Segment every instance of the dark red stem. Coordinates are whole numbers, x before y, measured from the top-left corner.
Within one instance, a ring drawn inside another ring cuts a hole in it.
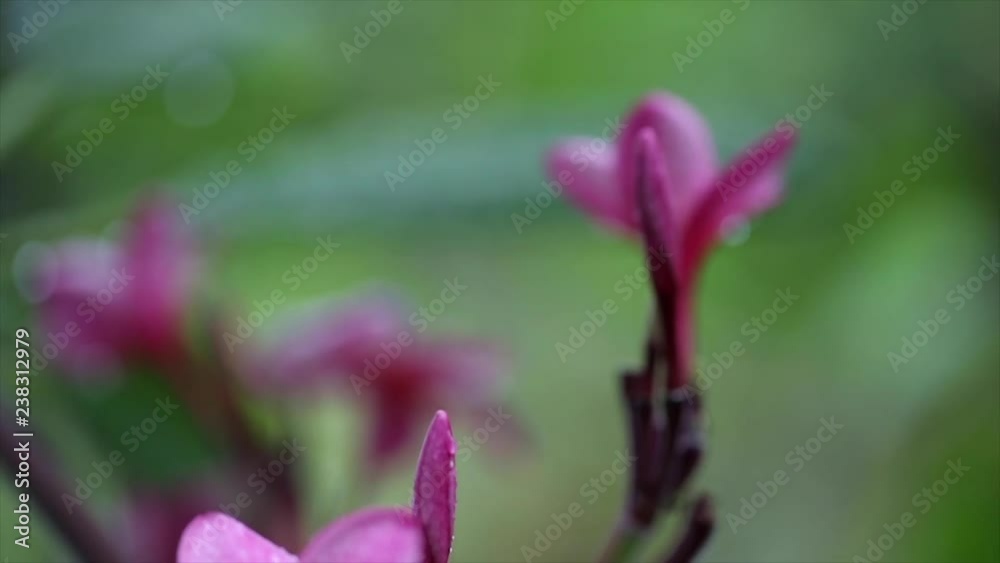
[[[694,560],[695,556],[700,552],[713,532],[715,523],[714,512],[711,502],[707,496],[703,495],[696,501],[687,526],[670,555],[664,559],[664,563],[688,563]]]

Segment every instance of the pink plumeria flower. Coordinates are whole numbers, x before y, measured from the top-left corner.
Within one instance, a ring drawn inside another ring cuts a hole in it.
[[[670,296],[659,295],[673,301],[671,317],[676,339],[677,372],[672,378],[671,389],[683,385],[690,373],[693,350],[692,312],[694,284],[709,250],[737,226],[778,203],[782,195],[786,164],[796,139],[796,130],[790,126],[778,127],[741,152],[727,165],[720,168],[711,133],[702,116],[684,100],[666,93],[655,93],[641,100],[628,117],[620,137],[612,148],[600,152],[592,149],[599,144],[588,138],[569,139],[556,145],[547,156],[547,172],[550,178],[563,186],[571,200],[604,225],[616,231],[633,237],[642,235],[639,186],[644,180],[657,184],[657,208],[650,210],[659,227],[660,248],[647,248],[652,264],[667,264],[673,278]],[[648,164],[661,178],[639,178],[640,137],[643,130],[652,134],[663,158]]]
[[[370,406],[371,420],[367,459],[375,475],[410,444],[421,421],[440,407],[478,418],[478,425],[491,409],[497,410],[495,399],[505,366],[497,350],[484,342],[466,339],[427,340],[422,334],[427,325],[422,318],[410,316],[397,300],[381,295],[367,294],[353,300],[309,307],[306,312],[290,315],[288,328],[274,341],[257,349],[249,348],[243,357],[237,357],[239,371],[248,379],[250,386],[265,395],[316,395],[317,391],[333,388],[360,399]],[[517,424],[507,421],[504,434],[518,436]]]
[[[457,483],[455,465],[456,445],[446,412],[438,411],[430,424],[417,467],[412,510],[386,507],[366,508],[340,518],[315,535],[298,556],[291,554],[229,516],[219,513],[203,514],[189,524],[181,539],[177,556],[178,563],[321,563],[447,563],[450,557],[454,533]]]
[[[129,220],[122,240],[116,244],[103,239],[74,239],[59,243],[43,256],[32,272],[33,292],[42,298],[38,308],[41,329],[56,336],[53,350],[43,350],[45,360],[56,359],[73,376],[106,376],[114,372],[125,361],[169,362],[182,354],[184,317],[198,271],[198,258],[193,241],[180,223],[180,217],[175,208],[163,199],[152,197],[141,202]]]

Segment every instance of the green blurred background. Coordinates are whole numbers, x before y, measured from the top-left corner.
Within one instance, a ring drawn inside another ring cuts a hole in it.
[[[432,334],[468,333],[496,339],[513,360],[509,396],[502,402],[533,435],[532,451],[510,456],[489,444],[461,464],[455,561],[524,561],[520,550],[572,502],[583,502],[585,513],[535,561],[593,561],[623,502],[624,478],[590,505],[579,488],[609,467],[626,442],[615,374],[638,361],[651,299],[643,293],[624,301],[613,286],[641,263],[634,247],[597,229],[562,198],[518,233],[510,217],[541,191],[543,151],[562,134],[598,134],[645,92],[664,88],[687,98],[707,116],[725,159],[807,101],[814,85],[834,93],[804,124],[789,175],[787,201],[714,256],[704,276],[699,303],[699,353],[705,364],[739,339],[748,350],[708,390],[710,452],[699,484],[717,499],[719,526],[705,561],[849,561],[909,510],[917,520],[882,561],[1000,561],[998,498],[998,281],[995,277],[959,312],[946,296],[997,252],[998,8],[997,2],[927,2],[886,38],[880,25],[904,2],[805,1],[695,2],[409,2],[349,63],[341,50],[386,2],[243,2],[229,9],[212,2],[98,2],[73,0],[16,49],[10,36],[41,8],[37,2],[4,2],[0,129],[4,394],[11,392],[13,330],[33,317],[15,284],[17,251],[29,241],[50,242],[69,235],[111,233],[145,186],[162,185],[185,203],[238,153],[240,143],[266,125],[273,109],[287,107],[294,120],[192,222],[210,250],[214,291],[241,309],[279,287],[281,273],[311,252],[317,236],[331,235],[343,247],[292,296],[298,301],[385,281],[403,288],[419,305],[437,296],[445,279],[457,277],[470,287],[432,326]],[[351,475],[361,424],[356,405],[332,399],[296,409],[289,426],[309,449],[299,467],[311,531],[356,504]],[[34,420],[57,437],[57,457],[69,475],[83,474],[107,450],[81,436],[74,420],[92,405],[56,376],[33,384]],[[390,191],[383,174],[442,122],[442,112],[473,93],[481,75],[501,84],[406,181]],[[932,145],[940,126],[961,136],[863,235],[850,242],[843,227],[904,173],[903,164]],[[785,454],[815,436],[825,416],[845,427],[735,534],[726,521],[776,470],[790,470]],[[209,456],[183,421],[129,464],[150,479],[177,479]],[[5,561],[53,561],[70,557],[36,509],[31,551],[13,546],[10,479],[4,478],[0,546]],[[554,347],[609,297],[622,309],[563,364]],[[112,118],[117,128],[61,182],[51,166],[103,118]],[[886,358],[942,306],[953,319],[896,373]],[[754,343],[740,330],[786,287],[802,298]],[[924,515],[910,500],[958,459],[972,469]],[[140,83],[149,64],[170,75],[122,121],[111,103]],[[681,70],[674,58],[726,8],[736,17]],[[412,470],[407,462],[377,494],[379,503],[405,503]],[[149,409],[137,398],[101,420],[132,421]],[[115,519],[115,483],[92,501],[110,524]],[[458,422],[457,436],[472,434],[476,422]],[[659,532],[665,545],[674,531],[670,525]],[[268,421],[270,406],[252,405]]]

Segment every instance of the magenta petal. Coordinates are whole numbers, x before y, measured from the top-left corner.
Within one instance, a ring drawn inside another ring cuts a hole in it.
[[[653,129],[647,127],[637,134],[636,153],[631,160],[636,161],[636,176],[633,189],[636,197],[636,207],[640,212],[641,226],[647,246],[647,252],[652,260],[649,265],[659,295],[672,296],[674,292],[674,267],[672,258],[676,257],[679,242],[680,226],[670,218],[674,215],[670,176],[657,135]],[[660,262],[664,262],[663,257],[667,257],[663,268],[658,267]],[[670,287],[662,286],[669,283]]]
[[[764,136],[739,155],[721,173],[704,196],[689,224],[685,236],[682,274],[688,279],[693,277],[705,255],[715,242],[726,235],[726,230],[775,205],[782,196],[786,165],[797,136],[775,130]]]
[[[560,184],[566,194],[574,203],[603,224],[619,232],[631,233],[633,229],[633,201],[625,201],[617,183],[616,170],[618,158],[614,147],[603,140],[594,138],[572,138],[559,143],[547,154],[546,169],[549,179]]]
[[[287,328],[279,339],[261,348],[249,347],[241,350],[237,360],[239,371],[252,387],[260,391],[287,394],[309,393],[336,384],[349,384],[350,375],[363,376],[366,360],[373,361],[383,344],[395,342],[400,332],[409,329],[404,307],[397,299],[382,294],[367,294],[345,301],[332,301],[309,304],[300,311],[293,312],[283,318]]]
[[[140,203],[131,219],[129,229],[123,242],[123,273],[134,278],[127,286],[128,304],[133,321],[130,336],[137,350],[161,359],[169,359],[177,355],[184,344],[183,328],[184,316],[198,276],[198,256],[195,241],[181,219],[176,207],[164,196],[152,195]]]
[[[131,314],[123,298],[113,299],[105,304],[98,303],[99,311],[92,305],[100,291],[107,293],[108,283],[114,279],[114,271],[120,266],[121,254],[117,247],[105,241],[94,239],[71,239],[55,245],[50,253],[34,267],[31,277],[38,295],[45,299],[37,306],[41,331],[56,333],[66,330],[70,323],[86,326],[71,340],[56,358],[70,376],[85,378],[104,378],[115,374],[127,350]]]
[[[663,324],[665,351],[670,363],[668,367],[668,389],[675,389],[683,385],[687,374],[687,352],[685,344],[689,336],[690,326],[680,322],[679,314],[683,313],[685,296],[680,290],[677,272],[678,254],[677,248],[680,229],[671,219],[670,181],[656,133],[648,127],[638,133],[637,176],[638,202],[644,239],[646,243],[647,261],[655,292],[659,318]]]
[[[101,239],[79,238],[62,241],[54,246],[51,253],[37,264],[31,280],[39,285],[39,293],[45,297],[62,293],[72,293],[76,295],[88,296],[105,287],[114,268],[120,264],[121,254],[117,246]]]
[[[639,132],[648,126],[655,131],[666,159],[666,166],[669,176],[671,214],[669,219],[679,225],[684,225],[703,194],[709,189],[717,167],[717,155],[710,128],[696,109],[681,98],[665,93],[655,93],[642,99],[628,118],[618,146],[620,163],[618,182],[626,192],[623,197],[631,204],[635,203],[636,155]],[[638,215],[634,214],[633,225],[637,226]]]
[[[419,349],[408,351],[410,362],[435,380],[429,384],[437,387],[443,404],[468,405],[477,405],[493,402],[497,391],[509,369],[508,363],[502,351],[490,343],[484,341],[469,339],[451,339],[425,344]]]
[[[456,444],[447,414],[443,411],[438,411],[430,424],[418,464],[415,484],[414,513],[423,526],[430,563],[447,563],[450,556],[454,533],[457,483],[455,465]]]
[[[391,292],[371,290],[347,299],[321,304],[306,316],[310,319],[302,329],[320,331],[324,334],[323,341],[342,347],[355,346],[376,346],[397,336],[399,330],[406,328],[407,306],[402,299]],[[344,352],[338,348],[337,357]]]
[[[339,518],[316,535],[301,553],[301,562],[306,563],[422,563],[425,549],[423,535],[419,522],[414,516],[404,509],[383,508],[369,508]]]
[[[186,528],[181,538],[177,555],[177,563],[296,563],[298,558],[264,538],[237,520],[220,513],[210,513],[195,518]]]

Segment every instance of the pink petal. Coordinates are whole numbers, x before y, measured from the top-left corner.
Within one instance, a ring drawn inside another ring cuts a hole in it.
[[[133,278],[126,287],[128,306],[135,323],[130,336],[135,348],[145,354],[166,359],[176,356],[184,345],[183,325],[186,312],[198,274],[198,255],[191,232],[181,223],[181,216],[177,209],[167,198],[154,194],[139,203],[123,242],[123,254],[122,273]]]
[[[423,563],[425,549],[423,534],[418,520],[405,509],[381,508],[369,508],[339,518],[315,536],[301,553],[301,561],[307,563]]]
[[[312,392],[336,384],[349,383],[350,376],[364,377],[365,370],[375,371],[374,367],[369,368],[383,348],[397,342],[400,332],[413,332],[406,321],[406,310],[398,299],[383,294],[367,294],[347,301],[332,301],[311,305],[284,317],[287,328],[280,338],[266,346],[255,348],[251,346],[241,349],[237,362],[241,372],[252,386],[262,391],[296,394]]]
[[[618,152],[620,163],[618,181],[625,192],[624,197],[627,202],[635,202],[636,150],[640,131],[650,126],[655,131],[665,156],[669,180],[671,213],[669,220],[682,227],[686,224],[697,203],[708,189],[717,167],[717,155],[710,129],[698,111],[681,98],[665,93],[656,93],[647,96],[639,102],[628,118],[618,146]],[[638,215],[634,214],[631,224],[638,229]]]
[[[604,225],[616,231],[630,233],[633,227],[633,202],[624,200],[617,183],[616,169],[618,159],[612,141],[594,138],[572,138],[559,143],[550,151],[546,159],[547,174],[550,180],[559,183],[568,197],[577,205]]]
[[[766,135],[736,157],[705,193],[688,226],[683,247],[683,260],[682,275],[687,282],[693,279],[706,253],[718,240],[726,235],[727,228],[748,220],[777,203],[782,195],[787,162],[796,140],[796,134],[781,133],[776,130]]]
[[[457,482],[455,467],[456,445],[447,414],[443,411],[437,411],[429,427],[417,468],[414,499],[414,514],[422,524],[427,542],[427,547],[430,563],[447,563],[450,556],[454,533]]]
[[[431,379],[430,384],[434,386],[435,395],[440,398],[440,403],[447,405],[478,405],[492,402],[509,369],[505,356],[497,347],[485,341],[470,339],[450,339],[425,344],[418,348],[408,352],[407,361],[416,366]]]
[[[691,328],[680,316],[685,309],[683,301],[687,296],[681,293],[677,272],[678,254],[676,249],[681,232],[677,224],[670,220],[671,205],[668,173],[656,133],[649,127],[639,132],[637,147],[637,172],[638,206],[642,219],[641,223],[647,252],[647,263],[653,283],[658,310],[658,317],[664,325],[665,332],[663,340],[667,348],[666,355],[670,364],[668,368],[668,389],[676,389],[683,385],[688,374],[687,351]]]
[[[41,331],[47,334],[62,334],[64,345],[53,359],[66,369],[66,373],[75,377],[106,378],[115,374],[128,349],[130,311],[122,296],[109,292],[109,285],[114,278],[114,271],[120,266],[121,256],[117,247],[99,239],[72,239],[56,244],[40,263],[36,264],[31,276],[38,287],[38,295],[45,297],[37,309]]]
[[[326,341],[346,346],[353,345],[367,346],[380,344],[395,338],[400,330],[407,328],[406,321],[407,304],[399,297],[387,291],[367,291],[350,298],[332,302],[325,306],[313,307],[313,312],[306,317],[310,319],[307,330],[322,330]]]
[[[636,162],[636,176],[633,181],[634,186],[632,191],[636,197],[636,208],[640,211],[641,226],[647,246],[646,250],[650,258],[649,266],[659,293],[672,296],[674,281],[674,261],[671,259],[676,257],[681,231],[678,224],[672,220],[674,203],[670,176],[658,137],[653,129],[647,128],[637,132],[636,152],[632,159]],[[669,284],[669,288],[662,284]]]
[[[120,265],[121,254],[116,246],[102,239],[84,238],[63,240],[54,246],[51,253],[38,263],[32,277],[34,282],[41,286],[39,294],[43,296],[56,295],[60,293],[71,293],[87,296],[106,286],[114,268]]]
[[[178,563],[295,563],[299,559],[259,535],[235,519],[217,512],[203,515],[196,518],[187,526],[181,538],[177,556]]]

